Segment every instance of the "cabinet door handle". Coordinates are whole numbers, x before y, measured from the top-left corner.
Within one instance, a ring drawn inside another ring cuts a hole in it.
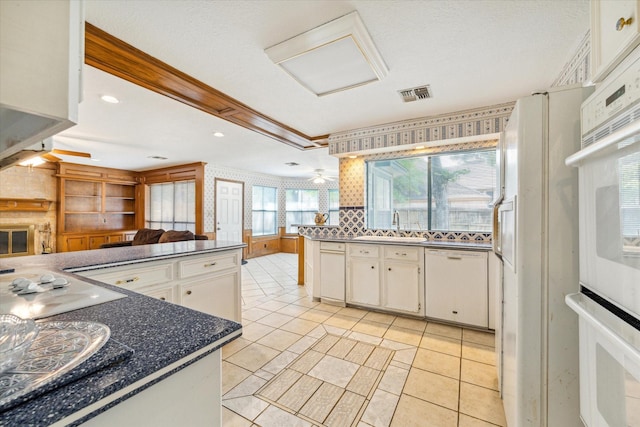
[[[388,270],[389,271],[393,270],[389,267]]]
[[[117,286],[118,285],[122,284],[126,284],[134,282],[139,280],[139,277],[133,277],[133,278],[121,280],[116,281]]]
[[[453,314],[458,314],[458,311],[452,311]]]
[[[462,257],[451,256],[447,256],[447,259],[454,260],[462,260]]]
[[[616,23],[616,29],[617,31],[621,31],[624,27],[630,25],[633,21],[633,17],[626,19],[623,17],[621,17]]]
[[[191,292],[193,291],[190,290],[186,291],[187,296],[188,295],[191,295],[193,293]]]
[[[164,301],[167,299],[164,297],[160,297],[160,300]]]
[[[407,256],[407,253],[402,253],[396,252],[395,255],[398,256]]]
[[[204,267],[208,267],[215,266],[216,264],[216,262],[214,262],[210,263],[204,264]]]
[[[367,251],[361,250],[360,253],[363,254],[369,254],[369,251]]]
[[[376,266],[371,266],[371,269],[374,269],[375,267]]]

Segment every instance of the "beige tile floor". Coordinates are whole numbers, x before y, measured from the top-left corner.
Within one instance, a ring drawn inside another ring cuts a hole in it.
[[[277,254],[249,260],[243,268],[243,336],[223,347],[223,423],[225,427],[248,426],[276,427],[291,426],[382,426],[458,427],[505,426],[504,412],[497,391],[493,334],[459,327],[353,308],[344,308],[311,301],[303,287],[297,285],[297,254]]]

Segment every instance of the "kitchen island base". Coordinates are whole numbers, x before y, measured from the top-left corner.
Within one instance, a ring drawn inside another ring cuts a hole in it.
[[[222,425],[221,412],[221,350],[218,349],[193,363],[136,394],[122,401],[111,408],[81,424],[86,427],[137,426],[171,427],[179,425],[192,426],[207,426],[216,427]],[[61,426],[72,425],[105,405],[104,401],[99,401],[72,416],[61,420],[52,426]],[[121,398],[131,390],[125,389],[120,392]],[[168,372],[175,368],[169,365]],[[118,396],[108,396],[116,400]]]

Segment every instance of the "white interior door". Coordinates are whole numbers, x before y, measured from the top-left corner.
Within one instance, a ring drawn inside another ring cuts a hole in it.
[[[219,240],[242,242],[244,194],[243,193],[243,183],[216,179],[216,239]]]

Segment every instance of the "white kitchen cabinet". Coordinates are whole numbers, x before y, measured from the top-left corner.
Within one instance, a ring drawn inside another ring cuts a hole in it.
[[[408,313],[408,314],[424,316],[425,311],[424,300],[423,252],[423,248],[413,247],[387,246],[384,248],[383,271],[383,302],[382,307],[389,310]]]
[[[102,282],[121,287],[152,297],[175,303],[216,316],[225,318],[241,323],[241,248],[233,250],[191,255],[109,267],[97,267],[76,273]]]
[[[593,83],[602,81],[634,48],[640,44],[640,0],[591,0],[591,47],[592,69],[592,79]],[[621,25],[624,20],[625,24]]]
[[[142,289],[139,292],[145,295],[164,301],[171,302],[175,302],[176,300],[174,296],[174,286],[168,286],[166,287],[152,287],[148,290]]]
[[[486,252],[451,250],[427,250],[425,255],[426,307],[426,316],[428,317],[486,328],[488,327],[488,299],[487,256]]]
[[[120,266],[103,268],[80,274],[102,282],[136,291],[153,285],[157,285],[171,282],[174,278],[174,262],[169,260],[163,260],[131,264]]]
[[[386,245],[358,244],[349,244],[347,251],[347,303],[414,315],[424,316],[423,248],[417,247]]]
[[[0,132],[0,152],[12,147],[16,149],[37,143],[77,123],[80,96],[81,72],[84,61],[84,27],[82,2],[77,0],[39,1],[28,1],[2,0],[0,4],[0,85],[0,112],[3,122]]]
[[[221,349],[217,349],[165,378],[123,400],[89,420],[82,422],[83,427],[144,426],[164,427],[187,426],[222,426],[222,405],[220,404],[222,397],[221,383],[222,379]],[[77,419],[66,418],[50,426],[53,427],[73,425]],[[181,364],[186,360],[182,359],[177,365]]]
[[[320,259],[319,256],[319,242],[316,242],[308,238],[304,238],[304,282],[307,293],[312,299],[318,301],[321,296],[319,272]]]
[[[377,307],[381,306],[380,293],[380,261],[376,258],[365,258],[350,256],[347,269],[348,273],[347,286],[347,303]]]
[[[229,272],[203,278],[179,284],[178,287],[180,298],[180,304],[187,307],[210,314],[232,320],[241,319],[240,307],[235,303],[239,295],[236,295],[238,288],[235,284],[239,282],[238,271],[231,271]]]
[[[345,252],[346,244],[339,242],[332,242],[320,241],[320,287],[321,301],[330,304],[345,305]]]

